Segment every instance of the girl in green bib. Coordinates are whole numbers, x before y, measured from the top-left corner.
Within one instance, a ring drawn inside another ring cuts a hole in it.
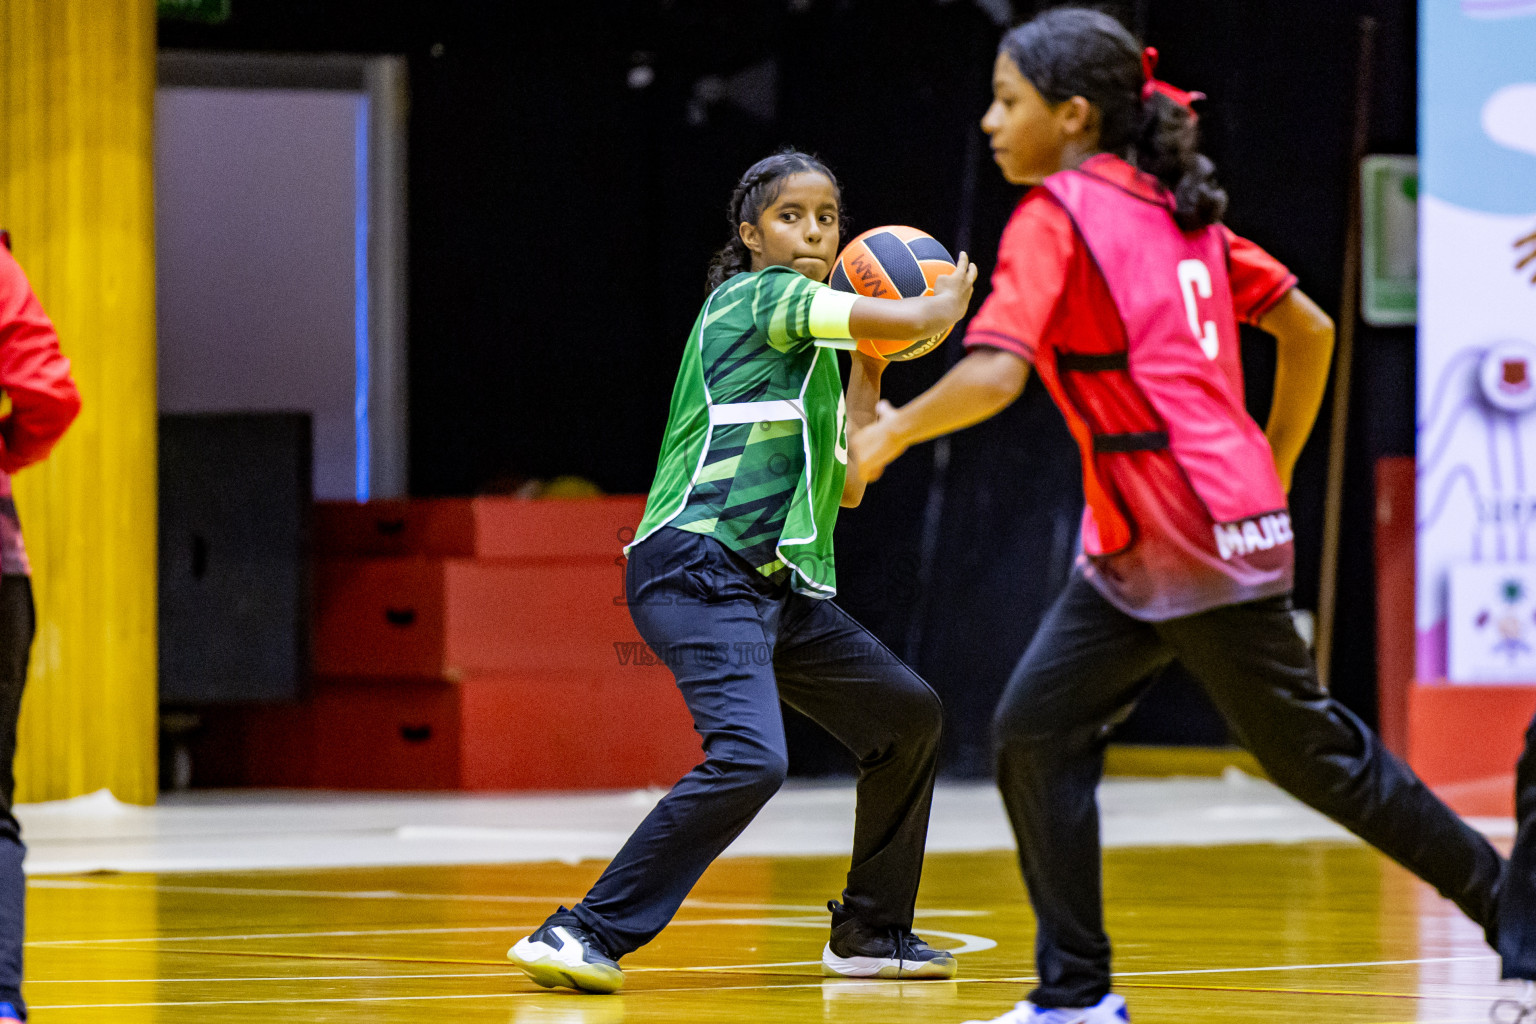
[[[940,333],[965,314],[976,272],[966,257],[923,298],[863,299],[825,285],[840,245],[841,193],[835,177],[819,160],[799,152],[781,152],[750,167],[735,189],[728,211],[732,237],[710,268],[710,291],[684,349],[656,475],[629,557],[625,586],[632,617],[648,645],[673,671],[702,739],[706,757],[657,804],[580,904],[557,912],[508,954],[537,984],[611,993],[624,983],[617,961],[664,929],[707,866],[726,849],[785,780],[787,761],[781,699],[827,729],[860,760],[853,858],[841,902],[832,902],[831,936],[822,956],[826,974],[943,979],[955,974],[954,956],[931,948],[911,932],[929,815],[941,721],[940,702],[928,685],[831,600],[836,591],[832,538],[838,507],[857,505],[865,483],[847,457],[847,426],[873,422],[884,362],[854,350],[853,337],[916,341]],[[852,350],[852,367],[845,397],[835,350]]]

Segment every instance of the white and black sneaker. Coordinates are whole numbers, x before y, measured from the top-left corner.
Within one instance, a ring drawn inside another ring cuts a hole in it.
[[[1536,1024],[1536,982],[1527,980],[1522,982],[1522,991],[1520,997],[1513,999],[1506,999],[1495,1002],[1490,1012],[1490,1018],[1493,1024]]]
[[[1014,1009],[988,1021],[972,1020],[964,1024],[1129,1024],[1129,1015],[1122,997],[1112,993],[1105,996],[1094,1006],[1083,1008],[1043,1008],[1026,1001],[1017,1003]]]
[[[567,987],[584,992],[604,994],[615,992],[624,985],[623,972],[596,937],[575,923],[546,924],[516,944],[507,952],[508,959],[538,985],[548,988]],[[567,915],[566,909],[562,907],[557,917]]]
[[[823,974],[848,977],[894,979],[952,979],[957,971],[956,957],[948,951],[934,949],[907,929],[898,927],[879,929],[866,926],[835,900],[827,905],[833,916],[831,937],[822,954]]]

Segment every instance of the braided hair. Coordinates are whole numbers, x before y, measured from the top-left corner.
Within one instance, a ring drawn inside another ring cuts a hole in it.
[[[1080,7],[1060,7],[1046,11],[1006,34],[999,47],[1049,104],[1056,105],[1076,95],[1087,99],[1100,113],[1100,149],[1130,156],[1142,170],[1157,177],[1175,198],[1175,221],[1187,231],[1217,223],[1226,212],[1227,195],[1216,182],[1214,162],[1199,152],[1196,118],[1191,109],[1156,91],[1143,100],[1144,76],[1141,47],[1121,22],[1101,11]]]
[[[740,237],[739,226],[743,223],[756,224],[764,211],[778,199],[784,179],[798,173],[817,173],[831,181],[840,201],[839,217],[844,220],[841,208],[841,188],[835,175],[820,159],[806,153],[787,148],[754,164],[744,173],[733,191],[727,210],[730,233],[730,241],[714,255],[709,268],[707,280],[708,290],[713,291],[728,279],[751,269],[751,253]]]

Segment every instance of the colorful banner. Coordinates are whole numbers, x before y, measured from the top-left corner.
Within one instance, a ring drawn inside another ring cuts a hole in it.
[[[1536,231],[1536,0],[1420,0],[1420,132],[1421,158],[1417,461],[1417,674],[1421,681],[1536,681],[1536,509],[1536,294],[1529,267],[1519,274],[1516,242]]]

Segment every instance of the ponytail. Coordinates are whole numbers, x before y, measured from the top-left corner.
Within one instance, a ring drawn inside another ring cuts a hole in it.
[[[750,269],[751,255],[741,238],[738,227],[732,234],[727,244],[713,255],[707,275],[707,290],[712,291],[729,279]],[[752,190],[758,186],[744,177],[734,190],[727,210],[728,221],[735,227],[739,224]],[[752,216],[750,221],[754,223],[758,217]],[[761,210],[753,212],[760,215]]]
[[[1183,230],[1195,230],[1218,222],[1226,210],[1227,194],[1216,184],[1214,163],[1198,152],[1197,120],[1191,109],[1168,95],[1178,90],[1146,89],[1150,67],[1144,64],[1144,49],[1120,22],[1102,11],[1079,7],[1060,7],[1046,11],[1004,35],[999,51],[1008,56],[1046,101],[1053,106],[1079,95],[1094,105],[1100,117],[1100,149],[1127,157],[1143,170],[1157,177],[1175,198],[1174,218]]]
[[[794,174],[808,172],[823,175],[831,182],[841,202],[840,185],[831,170],[817,158],[805,153],[788,148],[757,162],[744,173],[734,189],[727,210],[727,217],[731,232],[729,242],[712,257],[707,276],[707,290],[712,291],[731,278],[751,270],[751,253],[741,238],[739,227],[742,223],[756,224],[764,211],[778,199],[784,179]]]
[[[1153,92],[1143,105],[1140,131],[1135,142],[1137,165],[1160,180],[1175,198],[1175,221],[1187,232],[1219,222],[1224,216],[1228,201],[1227,193],[1216,183],[1215,163],[1198,151],[1197,119],[1191,110],[1161,93]]]

